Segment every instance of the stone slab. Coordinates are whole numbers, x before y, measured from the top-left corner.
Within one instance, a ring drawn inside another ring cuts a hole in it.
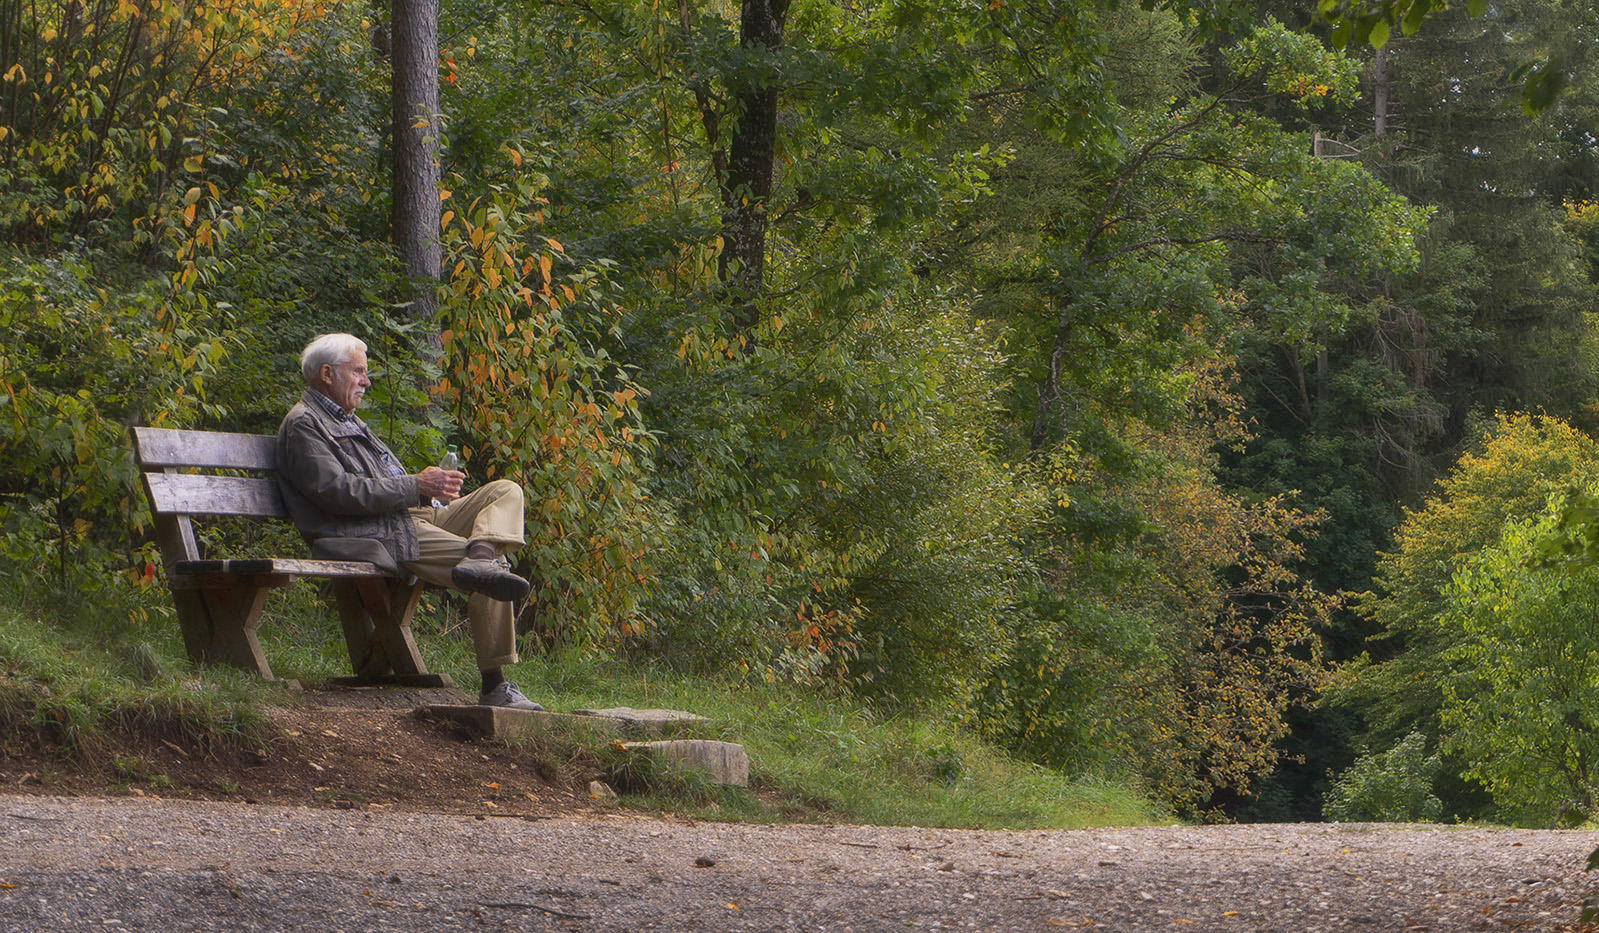
[[[682,739],[645,742],[624,743],[628,750],[641,750],[673,766],[702,772],[713,782],[720,785],[747,787],[749,770],[748,755],[741,744],[709,740]]]
[[[563,713],[544,711],[531,711],[474,705],[448,705],[437,704],[424,707],[425,711],[434,718],[463,726],[480,737],[507,740],[538,734],[555,724],[581,722],[592,724],[594,720]]]
[[[629,707],[614,707],[601,709],[579,709],[571,711],[573,715],[599,717],[617,720],[629,724],[659,727],[674,724],[709,723],[709,718],[678,710],[652,708],[648,709],[637,709]]]
[[[711,722],[704,717],[673,710],[639,710],[623,707],[606,710],[580,710],[569,713],[545,711],[527,711],[472,705],[443,704],[436,701],[431,705],[425,705],[425,710],[436,718],[461,724],[484,737],[508,739],[537,733],[553,724],[560,723],[586,728],[603,728],[618,736],[660,735],[668,726]]]

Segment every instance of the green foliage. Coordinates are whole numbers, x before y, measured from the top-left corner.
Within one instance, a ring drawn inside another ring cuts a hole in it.
[[[19,567],[54,565],[57,584],[99,589],[105,570],[141,568],[147,556],[138,553],[139,526],[147,512],[127,450],[124,426],[131,421],[182,423],[204,402],[205,378],[223,351],[222,343],[182,327],[165,313],[162,290],[156,283],[143,283],[123,292],[93,285],[88,267],[77,257],[32,262],[17,254],[0,255],[0,323],[9,335],[0,364],[0,528],[8,561]]]
[[[1266,23],[1223,52],[1230,72],[1239,77],[1260,76],[1266,89],[1275,94],[1286,94],[1301,107],[1330,103],[1349,105],[1358,94],[1360,66],[1357,61],[1325,48],[1316,37],[1292,31],[1269,17]]]
[[[1078,771],[1127,773],[1185,812],[1258,788],[1319,681],[1323,634],[1339,656],[1363,633],[1329,592],[1364,586],[1404,498],[1426,487],[1476,410],[1537,405],[1577,417],[1591,394],[1587,218],[1551,206],[1588,200],[1592,147],[1575,128],[1590,124],[1578,11],[1493,11],[1493,29],[1413,3],[1393,23],[1439,17],[1442,52],[1386,58],[1415,138],[1370,140],[1353,101],[1362,63],[1224,2],[1175,13],[1065,0],[1037,4],[793,3],[779,47],[743,47],[737,5],[445,5],[441,135],[444,267],[437,321],[413,321],[387,241],[386,75],[358,6],[250,0],[229,6],[40,0],[0,33],[0,324],[0,522],[10,567],[51,566],[99,601],[132,598],[139,622],[170,611],[150,594],[148,531],[120,432],[135,422],[269,432],[297,391],[294,354],[316,332],[346,330],[366,338],[381,373],[363,414],[412,466],[459,441],[474,479],[513,477],[527,489],[529,541],[520,560],[539,586],[522,623],[535,642],[744,677],[764,690],[795,682],[869,703],[872,711],[824,731],[868,730],[874,717],[936,707],[1038,760]],[[1436,672],[1460,638],[1436,629],[1450,570],[1497,538],[1504,519],[1577,473],[1554,452],[1513,469],[1456,541],[1447,521],[1395,551],[1435,562],[1396,570],[1373,618],[1421,671]],[[775,155],[759,298],[728,291],[728,223],[745,194],[728,189],[751,88],[776,94]],[[1499,120],[1497,90],[1519,46],[1569,66],[1573,84],[1531,133]],[[1360,682],[1385,748],[1439,709],[1382,658]],[[304,593],[269,608],[289,664],[330,674],[345,663]],[[914,746],[894,765],[954,792],[984,775],[982,755],[958,739],[900,737]],[[470,663],[453,601],[431,615],[446,668]],[[1381,44],[1393,8],[1346,9],[1350,34]],[[286,546],[218,523],[202,546]],[[147,655],[142,675],[159,681],[174,667]],[[1442,205],[1431,220],[1396,190]]]
[[[1445,655],[1454,672],[1442,681],[1444,700],[1440,716],[1446,743],[1468,761],[1466,774],[1487,786],[1497,806],[1519,823],[1548,826],[1569,815],[1585,819],[1595,812],[1593,761],[1599,753],[1599,728],[1591,719],[1599,696],[1599,639],[1591,622],[1599,608],[1599,587],[1591,573],[1564,565],[1536,567],[1544,542],[1559,531],[1558,515],[1550,510],[1537,519],[1508,525],[1499,541],[1460,568],[1445,594],[1449,602],[1440,624],[1458,638]]]
[[[1479,451],[1465,454],[1422,507],[1407,513],[1396,533],[1394,551],[1384,555],[1378,569],[1375,593],[1364,600],[1363,609],[1381,629],[1368,661],[1351,666],[1341,677],[1333,699],[1362,706],[1376,740],[1386,745],[1417,729],[1431,736],[1441,735],[1435,717],[1459,628],[1442,624],[1453,579],[1477,554],[1498,542],[1506,526],[1540,515],[1551,498],[1574,485],[1584,487],[1599,477],[1599,448],[1591,438],[1557,419],[1503,414],[1486,426]]]
[[[1435,822],[1443,816],[1442,803],[1431,789],[1442,766],[1439,754],[1426,755],[1427,736],[1419,732],[1412,732],[1388,750],[1363,756],[1349,768],[1336,776],[1324,801],[1323,814],[1329,820],[1341,822]]]

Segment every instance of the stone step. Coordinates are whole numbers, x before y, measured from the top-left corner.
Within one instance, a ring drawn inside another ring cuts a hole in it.
[[[742,745],[722,741],[691,739],[623,743],[626,749],[641,751],[669,766],[702,772],[714,783],[726,786],[746,787],[748,783],[749,765],[747,753]]]
[[[516,710],[475,705],[431,705],[423,708],[434,719],[459,724],[481,737],[505,740],[539,735],[553,727],[607,728],[623,735],[659,735],[671,726],[710,723],[710,719],[682,711],[623,707],[575,711],[570,713]],[[745,748],[735,743],[698,739],[668,739],[622,743],[624,748],[640,750],[670,765],[702,771],[714,784],[747,787],[749,765]]]
[[[615,734],[625,736],[661,736],[676,727],[710,723],[709,719],[691,713],[665,709],[636,709],[625,707],[606,709],[579,710],[569,713],[546,711],[526,711],[476,705],[433,704],[423,707],[429,715],[442,720],[458,723],[485,737],[507,739],[528,735],[536,735],[554,725],[607,728]]]
[[[659,730],[669,725],[682,724],[709,723],[710,719],[695,714],[669,709],[636,709],[629,707],[615,707],[599,709],[578,709],[572,711],[572,715],[596,717],[620,721],[624,723]]]

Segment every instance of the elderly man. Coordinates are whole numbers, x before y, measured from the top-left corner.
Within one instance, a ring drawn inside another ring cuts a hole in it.
[[[529,592],[528,581],[513,573],[504,555],[523,546],[523,492],[517,484],[504,480],[490,482],[462,498],[463,473],[431,465],[417,474],[408,473],[388,447],[354,413],[371,383],[364,341],[346,333],[317,336],[302,351],[301,366],[307,389],[285,417],[278,432],[278,482],[291,517],[320,559],[369,561],[398,576],[403,568],[427,583],[448,586],[469,594],[468,611],[482,682],[480,704],[520,709],[541,710],[504,677],[503,667],[517,661],[513,603]]]

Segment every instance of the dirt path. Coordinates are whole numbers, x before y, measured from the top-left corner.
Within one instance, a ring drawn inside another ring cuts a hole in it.
[[[1581,871],[1599,833],[1278,825],[1143,828],[1111,831],[989,832],[889,828],[692,824],[604,814],[553,819],[322,809],[231,802],[15,797],[0,797],[0,929],[11,931],[149,930],[312,931],[533,930],[854,931],[1054,929],[1276,931],[1371,930],[1573,930],[1581,898],[1599,882]]]

